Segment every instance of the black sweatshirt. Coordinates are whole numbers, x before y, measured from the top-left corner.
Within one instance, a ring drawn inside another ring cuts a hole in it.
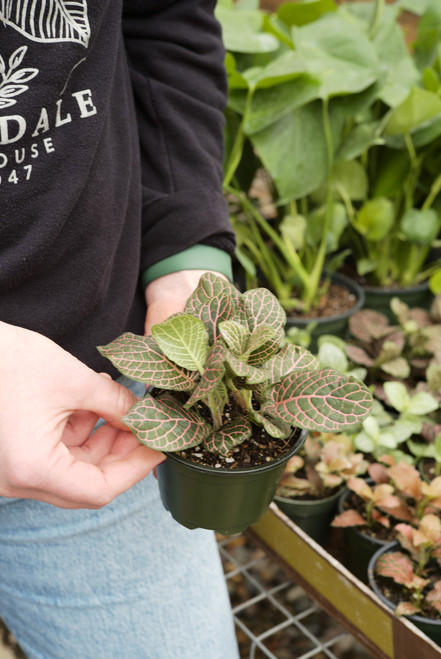
[[[142,333],[146,306],[139,275],[148,267],[200,242],[232,253],[234,242],[222,189],[223,108],[227,96],[220,28],[213,16],[215,0],[46,0],[0,0],[0,320],[44,333],[95,369],[113,371],[95,349],[127,330]]]

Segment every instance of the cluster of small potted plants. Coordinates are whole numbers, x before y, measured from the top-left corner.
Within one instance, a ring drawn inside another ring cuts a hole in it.
[[[441,643],[440,623],[441,589],[441,421],[440,412],[441,390],[441,325],[438,312],[441,301],[437,296],[430,309],[410,308],[396,297],[391,302],[391,314],[395,323],[380,312],[369,309],[360,310],[350,320],[351,336],[345,341],[335,337],[321,337],[318,357],[322,363],[362,378],[374,393],[374,402],[370,414],[357,426],[346,429],[344,435],[336,434],[312,438],[310,448],[306,443],[282,480],[275,499],[280,508],[302,527],[302,521],[295,518],[285,501],[304,498],[305,492],[316,497],[332,494],[332,489],[325,489],[326,484],[335,485],[337,492],[332,527],[344,529],[346,564],[356,577],[368,584],[383,597],[389,596],[397,615],[407,615],[436,642]],[[328,454],[336,458],[335,463],[327,457],[326,441],[333,445],[340,440],[346,448],[345,460],[334,449]],[[300,464],[312,482],[309,488],[295,474]],[[327,537],[322,528],[318,541],[325,544]],[[341,467],[339,478],[334,471]],[[315,487],[321,477],[321,488]]]

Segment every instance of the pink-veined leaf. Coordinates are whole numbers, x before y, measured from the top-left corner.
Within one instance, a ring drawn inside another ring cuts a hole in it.
[[[216,343],[210,350],[208,354],[203,373],[191,396],[184,406],[189,409],[194,403],[208,396],[219,384],[222,379],[225,372],[224,362],[226,350],[222,344]]]
[[[410,602],[400,602],[395,609],[395,613],[397,616],[401,616],[414,615],[419,613],[418,607],[414,604]]]
[[[165,356],[152,336],[141,336],[128,332],[123,334],[115,340],[107,345],[98,347],[99,352],[105,357],[123,374],[135,380],[160,388],[178,391],[191,391],[195,386],[197,373],[179,367]]]
[[[237,356],[243,355],[246,351],[246,347],[250,332],[246,326],[232,319],[230,320],[220,322],[218,328],[223,339],[232,353]]]
[[[369,501],[373,500],[374,495],[373,490],[366,480],[359,477],[352,476],[352,477],[348,479],[347,484],[348,488],[354,492],[361,498],[365,501]]]
[[[433,608],[441,615],[441,581],[437,581],[434,585],[433,589],[429,591],[426,596],[426,600],[430,605]]]
[[[240,305],[245,312],[247,318],[250,331],[253,332],[262,325],[270,326],[274,330],[276,340],[280,342],[284,337],[284,330],[286,322],[286,315],[276,296],[267,289],[251,289],[242,294]]]
[[[337,431],[361,421],[368,416],[372,405],[372,396],[365,386],[359,381],[354,378],[341,375],[338,371],[329,368],[321,370],[304,372],[293,372],[287,375],[283,381],[274,385],[268,389],[267,399],[261,411],[274,418],[279,418],[291,425],[309,430],[328,431]]]
[[[267,433],[273,437],[277,439],[284,439],[290,436],[293,431],[291,426],[279,420],[272,419],[262,415],[262,424]]]
[[[388,469],[388,476],[394,483],[397,489],[411,497],[412,497],[418,500],[420,498],[422,481],[418,470],[413,466],[401,461],[400,463],[392,466]]]
[[[279,420],[275,420],[265,416],[259,410],[253,410],[248,412],[248,416],[252,422],[256,425],[262,426],[268,434],[277,439],[284,439],[290,436],[294,429],[289,425]],[[294,456],[300,458],[300,456]]]
[[[372,338],[378,339],[388,335],[396,329],[390,326],[387,317],[383,314],[375,310],[364,309],[357,312],[350,317],[349,322],[350,331],[353,336],[369,344]]]
[[[226,457],[228,456],[232,448],[240,444],[251,437],[252,432],[252,428],[250,423],[246,417],[236,417],[234,420],[227,424],[204,440],[204,445],[210,452],[217,453]]]
[[[410,584],[414,578],[413,565],[410,557],[401,552],[397,552],[387,552],[381,555],[377,561],[375,567],[375,571],[378,575],[390,577],[397,583],[404,585]]]
[[[184,409],[181,404],[170,395],[154,398],[148,393],[144,398],[134,404],[123,418],[124,423],[129,427],[140,442],[148,447],[165,452],[184,450],[199,445],[212,431],[211,427],[196,413],[191,410]]]
[[[268,378],[265,369],[256,368],[241,360],[227,350],[226,358],[226,362],[233,373],[238,377],[245,378],[250,385],[262,383]]]
[[[258,348],[251,353],[248,360],[248,363],[253,366],[258,366],[268,361],[271,357],[279,352],[280,348],[280,341],[275,338],[270,339]]]
[[[234,307],[230,298],[226,296],[217,296],[208,301],[206,305],[202,306],[199,310],[198,318],[200,318],[206,327],[209,337],[211,343],[218,341],[220,337],[219,325],[220,323],[231,319],[234,311]]]
[[[331,524],[333,527],[342,528],[356,526],[366,526],[366,521],[356,510],[349,509],[338,515],[334,519]]]
[[[428,483],[422,481],[421,486],[421,490],[424,496],[430,499],[431,505],[434,505],[435,501],[438,502],[438,500],[441,496],[441,476],[437,476],[432,480]]]
[[[382,514],[379,510],[375,509],[373,509],[371,514],[371,518],[374,523],[380,524],[385,528],[390,529],[391,525],[389,517],[386,516]]]
[[[202,275],[195,290],[187,300],[185,308],[185,313],[190,313],[197,316],[199,308],[207,303],[214,297],[218,297],[224,295],[230,296],[234,303],[237,304],[241,296],[237,288],[226,279],[211,272],[207,272]]]
[[[369,367],[373,366],[375,362],[373,358],[369,356],[367,352],[361,347],[349,344],[346,344],[345,349],[346,354],[350,360],[357,364]]]
[[[278,382],[292,371],[299,371],[303,370],[308,371],[319,368],[319,361],[305,348],[291,344],[287,344],[275,355],[267,362],[266,366],[269,376],[269,380],[272,384]]]
[[[278,341],[272,328],[267,325],[259,325],[251,334],[248,339],[247,346],[247,352],[254,355],[252,356],[255,361],[260,352],[266,355],[268,349],[268,345],[271,345]]]
[[[432,514],[426,514],[421,520],[419,526],[419,531],[425,535],[432,546],[438,545],[441,541],[441,520],[438,515]]]
[[[236,312],[237,306],[241,295],[234,285],[222,277],[211,273],[204,273],[199,280],[198,286],[186,302],[185,312],[194,316],[203,321],[208,331],[211,343],[217,341],[219,337],[217,333],[217,324],[232,318]]]

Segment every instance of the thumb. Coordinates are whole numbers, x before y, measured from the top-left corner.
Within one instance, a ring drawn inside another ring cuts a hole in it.
[[[97,373],[90,369],[88,369],[85,385],[82,390],[82,399],[79,403],[79,409],[91,411],[95,413],[116,427],[127,430],[127,428],[121,420],[131,407],[138,399],[131,391],[110,378],[107,374]]]

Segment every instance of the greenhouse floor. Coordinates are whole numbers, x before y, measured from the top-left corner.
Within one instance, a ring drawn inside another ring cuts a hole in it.
[[[275,562],[246,535],[218,537],[218,545],[224,568],[228,588],[232,605],[241,659],[375,659],[368,651],[312,600],[300,586],[293,582]]]

